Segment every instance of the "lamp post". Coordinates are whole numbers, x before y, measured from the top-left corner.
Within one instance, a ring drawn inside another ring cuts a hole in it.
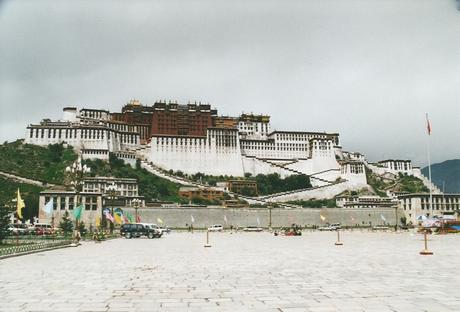
[[[140,206],[142,201],[140,199],[136,198],[132,200],[131,203],[134,207],[135,211],[135,222],[137,223],[139,219],[138,216],[138,209]]]
[[[65,169],[69,183],[75,191],[76,198],[75,202],[74,209],[80,205],[80,193],[82,192],[83,188],[85,175],[90,172],[90,168],[82,163],[80,155],[78,158],[73,164],[69,166]],[[75,219],[75,230],[78,231],[78,219]]]
[[[105,190],[108,196],[107,198],[110,199],[111,203],[111,214],[113,218],[114,216],[114,201],[117,197],[118,193],[118,188],[115,184],[114,181],[112,184],[107,187],[106,188]],[[113,234],[114,227],[114,223],[112,221],[110,224],[110,233]]]
[[[272,210],[273,206],[271,205],[268,206],[269,214],[269,230],[271,230],[272,226]]]

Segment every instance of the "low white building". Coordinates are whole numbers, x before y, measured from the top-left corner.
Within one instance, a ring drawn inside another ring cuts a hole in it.
[[[82,204],[86,207],[82,213],[82,220],[86,223],[95,225],[96,216],[101,216],[102,208],[115,206],[116,207],[145,207],[145,200],[143,196],[139,196],[137,179],[125,178],[103,177],[88,177],[83,180],[82,191],[77,194],[74,190],[69,190],[51,189],[40,192],[39,205],[39,218],[41,222],[50,222],[54,220],[56,226],[66,211],[69,211],[70,217],[73,218],[72,213],[77,204]],[[53,198],[53,213],[47,216],[44,210],[44,206]],[[115,190],[114,194],[110,194],[109,187],[113,187]]]
[[[412,164],[410,160],[386,159],[388,160],[383,160],[378,162],[378,165],[385,168],[389,172],[397,174],[398,173],[403,173],[412,174]]]
[[[115,187],[118,199],[123,201],[125,206],[133,206],[133,200],[135,199],[139,200],[139,206],[141,207],[145,206],[145,200],[143,196],[139,196],[138,183],[136,179],[130,178],[101,177],[100,177],[88,177],[84,179],[83,188],[83,192],[94,193],[102,193],[104,200],[104,204],[107,205],[106,198],[110,195],[107,191],[109,187]]]
[[[74,208],[79,204],[84,204],[85,209],[82,211],[81,220],[88,224],[95,224],[96,216],[102,216],[103,199],[101,193],[91,192],[80,192],[77,197],[76,191],[56,190],[48,190],[40,192],[39,203],[39,218],[40,222],[49,223],[54,223],[55,226],[58,226],[61,219],[67,210],[69,213],[69,218],[74,220],[73,213]],[[45,214],[44,209],[45,205],[53,198],[53,209],[51,214]]]
[[[451,214],[460,208],[460,194],[432,194],[432,201],[430,201],[430,193],[419,193],[417,194],[406,194],[398,196],[399,203],[399,207],[404,213],[408,223],[417,224],[417,217],[422,216],[440,216],[446,213]]]

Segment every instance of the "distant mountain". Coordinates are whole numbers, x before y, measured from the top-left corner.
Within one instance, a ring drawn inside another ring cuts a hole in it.
[[[451,160],[448,160],[441,163],[434,164],[431,166],[432,176],[432,182],[442,190],[443,188],[443,181],[444,183],[445,193],[460,193],[460,159],[455,159]],[[428,178],[428,167],[422,168],[422,173]]]

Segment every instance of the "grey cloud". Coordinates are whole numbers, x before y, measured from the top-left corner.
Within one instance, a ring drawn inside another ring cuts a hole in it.
[[[424,114],[429,111],[433,125],[433,159],[438,161],[459,156],[460,147],[454,143],[459,130],[460,40],[460,14],[454,1],[446,0],[336,0],[280,1],[12,1],[0,2],[0,64],[1,141],[23,136],[25,125],[45,117],[59,118],[61,107],[69,105],[100,107],[117,110],[131,98],[139,98],[143,103],[150,104],[156,99],[199,100],[212,103],[221,113],[235,115],[243,111],[270,114],[275,128],[279,129],[332,131],[339,132],[345,149],[362,151],[373,160],[386,157],[411,158],[418,164],[426,163]]]

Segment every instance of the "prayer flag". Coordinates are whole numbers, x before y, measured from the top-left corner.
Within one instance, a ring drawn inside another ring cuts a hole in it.
[[[84,208],[84,204],[82,204],[74,208],[73,213],[74,216],[76,220],[80,220],[82,212],[82,211]]]
[[[431,131],[432,131],[430,122],[428,116],[427,112],[426,114],[427,128],[428,135],[431,135]]]
[[[113,217],[107,209],[105,212],[104,210],[104,215],[105,215],[107,219],[113,223],[114,222],[114,218]]]
[[[17,194],[17,210],[18,218],[21,219],[22,219],[22,208],[26,207],[25,206],[25,204],[21,197],[20,192],[18,187]]]
[[[193,216],[192,214],[191,217],[191,222],[194,223],[195,221],[194,217]]]
[[[320,214],[320,217],[322,221],[325,221],[326,219],[326,217]]]
[[[159,218],[157,218],[157,222],[161,224],[163,224],[163,220]]]
[[[135,220],[132,214],[128,212],[126,214],[129,221],[129,223],[134,223],[135,221]]]
[[[381,214],[380,216],[382,220],[382,221],[386,222],[386,218]]]
[[[45,207],[44,205],[43,211],[48,214],[51,214],[53,209],[54,202],[54,198],[52,196],[48,203],[46,203]]]
[[[116,223],[118,224],[122,224],[122,219],[120,214],[116,213],[114,213],[114,218]]]

